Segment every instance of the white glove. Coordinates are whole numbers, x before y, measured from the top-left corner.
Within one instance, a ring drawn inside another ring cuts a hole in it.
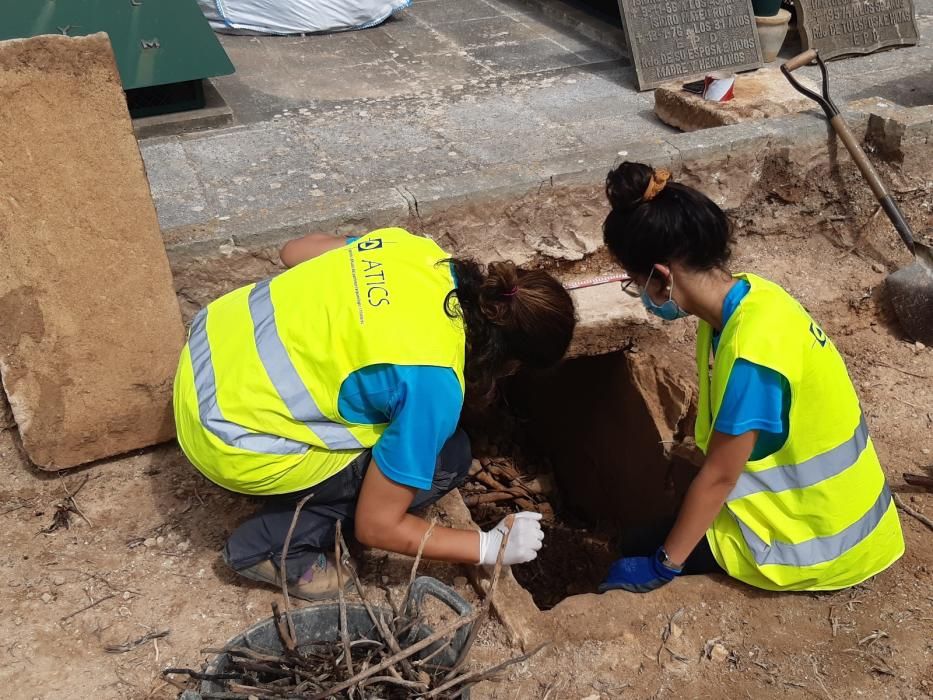
[[[543,543],[544,535],[540,524],[541,514],[532,512],[521,512],[514,515],[514,520],[506,547],[503,556],[503,565],[509,566],[528,562],[534,560]],[[504,518],[495,528],[487,532],[480,532],[480,549],[479,564],[487,566],[495,565],[502,540],[507,530],[506,520]]]

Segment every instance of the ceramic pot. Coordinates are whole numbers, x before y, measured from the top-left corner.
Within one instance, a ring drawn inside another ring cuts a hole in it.
[[[763,59],[766,63],[775,61],[786,37],[791,16],[789,11],[781,9],[773,16],[756,17],[756,26],[762,51]]]

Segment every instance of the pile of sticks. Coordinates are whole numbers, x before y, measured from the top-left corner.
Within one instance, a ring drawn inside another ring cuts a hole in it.
[[[335,548],[336,559],[344,564],[338,568],[340,640],[332,642],[302,643],[295,634],[287,588],[283,585],[284,612],[273,602],[273,617],[282,648],[282,653],[243,646],[202,650],[206,653],[228,654],[228,664],[222,673],[207,673],[185,668],[167,668],[162,675],[179,688],[188,687],[172,676],[185,675],[188,681],[210,681],[224,689],[219,692],[200,693],[203,700],[277,700],[284,698],[301,698],[315,700],[365,700],[407,698],[450,700],[457,698],[468,688],[537,653],[543,646],[482,671],[461,671],[480,627],[488,616],[491,601],[501,572],[503,555],[511,528],[510,520],[482,606],[468,615],[459,617],[426,636],[413,642],[411,632],[424,628],[425,620],[419,616],[412,619],[407,616],[413,584],[425,545],[435,528],[432,522],[422,539],[401,604],[396,605],[387,589],[386,594],[392,610],[392,619],[387,619],[370,602],[352,563],[338,521]],[[373,639],[349,639],[342,569],[348,572],[375,631]],[[467,625],[472,626],[452,665],[437,664],[438,655],[450,648],[456,632]],[[303,502],[298,504],[281,558],[285,562],[289,543]]]
[[[538,512],[546,519],[552,519],[554,515],[553,507],[549,501],[553,488],[550,475],[521,475],[508,458],[483,458],[472,463],[469,473],[470,477],[461,489],[464,494],[464,503],[471,508],[494,504],[501,508]]]

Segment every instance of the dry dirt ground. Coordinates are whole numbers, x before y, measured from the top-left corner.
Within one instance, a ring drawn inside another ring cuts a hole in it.
[[[24,463],[10,430],[0,431],[0,466],[5,480],[0,502],[0,677],[5,698],[172,698],[177,691],[161,682],[160,669],[170,665],[196,667],[206,658],[200,649],[218,645],[268,614],[275,591],[236,579],[218,556],[225,536],[254,505],[248,499],[228,493],[202,480],[174,445],[162,446],[59,476],[38,472]],[[911,517],[901,516],[908,553],[888,571],[851,590],[830,594],[773,595],[717,578],[680,579],[652,595],[580,595],[567,599],[546,616],[553,622],[553,644],[534,659],[475,689],[473,698],[568,698],[579,699],[668,697],[933,698],[933,533]],[[808,307],[845,355],[891,485],[911,506],[933,517],[933,496],[906,485],[902,473],[928,470],[933,458],[933,351],[902,339],[880,297],[880,285],[886,270],[904,262],[893,243],[894,234],[872,223],[860,232],[861,254],[847,249],[861,221],[835,221],[823,212],[761,223],[760,211],[774,210],[773,203],[762,202],[753,227],[748,206],[735,214],[740,225],[735,268],[754,270],[784,285]],[[689,378],[694,327],[685,322],[638,331],[638,350],[666,358]],[[474,663],[487,666],[515,653],[498,623],[489,622],[475,646]],[[407,576],[406,562],[371,554],[365,579],[374,585],[386,579],[396,590]],[[74,514],[69,527],[43,535],[67,489],[72,492],[88,479],[75,498],[83,517]],[[426,566],[422,570],[455,585],[467,598],[477,599],[456,566]],[[107,653],[104,647],[167,628],[169,635],[124,653]],[[929,228],[929,192],[910,207]]]

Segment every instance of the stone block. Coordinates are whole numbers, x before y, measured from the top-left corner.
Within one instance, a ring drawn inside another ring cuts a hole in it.
[[[914,170],[928,163],[933,155],[933,105],[914,107],[905,107],[881,98],[869,98],[851,103],[847,107],[868,115],[868,123],[866,135],[866,145],[883,158],[898,164],[906,170]]]
[[[171,408],[172,380],[185,333],[144,169],[107,35],[97,34],[86,37],[46,36],[0,43],[0,191],[0,361],[0,372],[28,457],[41,468],[63,469],[167,440],[175,434]]]
[[[568,352],[568,358],[602,354],[620,349],[627,343],[633,328],[646,325],[651,321],[640,298],[629,296],[622,291],[619,284],[605,285],[583,288],[571,292],[578,317],[578,321],[571,346]]]
[[[727,102],[717,102],[705,100],[700,96],[683,90],[681,81],[660,86],[655,93],[655,112],[662,121],[684,131],[692,131],[756,120],[766,119],[801,112],[816,108],[816,103],[795,91],[778,69],[765,69],[752,73],[737,75],[734,89],[735,98]],[[800,79],[805,86],[815,89],[812,83]]]

